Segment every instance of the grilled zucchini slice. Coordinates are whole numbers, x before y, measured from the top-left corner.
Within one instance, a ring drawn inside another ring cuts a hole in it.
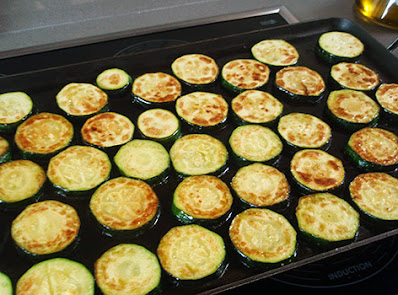
[[[138,116],[137,123],[137,127],[141,134],[144,138],[156,141],[168,147],[170,145],[181,136],[181,128],[179,120],[171,111],[165,109],[156,108],[152,109],[149,109],[145,111]]]
[[[392,132],[381,128],[371,128],[367,127],[357,131],[351,135],[345,147],[345,152],[356,166],[366,171],[392,171],[398,167],[398,136]]]
[[[55,200],[47,200],[28,205],[13,221],[11,227],[11,236],[18,247],[25,253],[31,256],[43,259],[48,257],[52,254],[61,255],[62,251],[67,252],[77,244],[80,227],[80,219],[75,209],[71,206]]]
[[[152,294],[160,293],[161,267],[155,254],[144,247],[136,244],[119,244],[109,249],[98,258],[95,263],[95,279],[103,294],[112,295],[129,295]]]
[[[286,204],[290,193],[290,186],[284,173],[273,167],[259,163],[254,163],[240,168],[233,177],[231,183],[231,187],[233,191],[246,207],[269,207],[277,205]]]
[[[7,295],[13,295],[13,288],[11,280],[7,275],[1,272],[0,273],[0,294]]]
[[[113,112],[104,112],[96,115],[86,120],[81,129],[81,135],[84,142],[89,145],[100,148],[109,148],[125,144],[133,138],[135,126],[130,119],[123,115]]]
[[[0,164],[11,160],[12,158],[11,148],[9,143],[8,140],[0,136]]]
[[[180,222],[187,224],[194,223],[214,226],[219,225],[227,220],[230,216],[233,199],[228,186],[220,179],[214,176],[206,175],[189,176],[179,183],[173,194],[172,212]]]
[[[180,57],[174,60],[171,66],[172,71],[175,76],[181,81],[185,84],[191,87],[198,89],[203,89],[207,86],[213,84],[216,80],[218,76],[219,72],[219,68],[217,64],[214,59],[208,56],[202,54],[198,54],[187,54]]]
[[[74,133],[74,127],[67,119],[60,115],[44,112],[30,116],[29,118],[19,125],[15,133],[14,140],[17,147],[23,159],[40,160],[48,160],[53,156],[70,145],[73,139]]]
[[[317,72],[307,67],[301,66],[291,66],[280,69],[276,74],[274,85],[275,91],[283,98],[292,103],[316,103],[321,99],[326,89],[325,83],[321,75]]]
[[[132,92],[135,99],[138,103],[144,107],[159,107],[163,105],[167,105],[173,102],[181,95],[182,89],[181,84],[177,78],[166,73],[160,72],[156,72],[154,73],[146,73],[136,78],[133,83],[132,88]]]
[[[96,78],[96,85],[101,89],[111,96],[120,96],[128,92],[132,84],[132,79],[130,75],[122,69],[116,68],[111,68],[105,70],[99,74]]]
[[[291,113],[281,117],[278,124],[278,132],[290,152],[296,152],[302,149],[318,149],[327,150],[331,144],[332,138],[332,134],[330,126],[325,122],[314,115],[303,113]]]
[[[342,187],[345,179],[345,169],[341,160],[326,152],[318,149],[303,149],[294,154],[290,164],[290,170],[293,178],[302,192],[306,194],[318,192],[330,192]]]
[[[209,174],[218,176],[225,172],[227,167],[228,153],[227,149],[223,143],[218,139],[207,134],[187,134],[176,140],[170,150],[170,155],[173,166],[178,176],[183,177],[194,175]]]
[[[94,295],[95,289],[94,278],[90,271],[81,263],[65,258],[53,258],[36,264],[27,270],[19,279],[16,286],[16,295],[54,294]]]
[[[157,255],[164,270],[174,279],[181,283],[189,281],[203,282],[203,279],[214,279],[220,276],[224,271],[226,267],[226,253],[224,241],[218,234],[199,225],[191,224],[171,228],[161,239],[157,249]]]
[[[67,114],[71,118],[75,120],[86,119],[90,116],[98,113],[103,112],[108,110],[108,95],[102,90],[96,86],[89,83],[69,83],[62,88],[56,95],[56,101],[59,108]]]
[[[231,104],[231,108],[233,112],[234,120],[238,125],[253,124],[259,124],[268,127],[272,127],[281,115],[284,108],[283,104],[270,93],[258,90],[246,90],[238,95],[232,99]]]
[[[335,31],[331,31],[322,34],[319,38],[317,43],[316,50],[317,55],[325,61],[331,64],[335,64],[341,62],[354,62],[359,60],[361,55],[364,51],[364,44],[356,37],[351,34],[346,32]]]
[[[330,77],[332,88],[339,89],[349,89],[367,92],[373,91],[378,87],[380,83],[380,79],[378,73],[364,65],[356,63],[341,62],[332,66],[330,72]]]
[[[270,70],[268,66],[254,59],[238,59],[227,62],[223,67],[221,73],[221,84],[227,89],[237,93],[243,92],[245,90],[253,89],[257,89],[263,86],[268,82],[270,74]]]
[[[273,131],[270,128],[254,124],[242,125],[235,128],[229,138],[229,145],[231,149],[233,159],[237,164],[241,166],[258,162],[262,162],[266,164],[273,164],[278,160],[283,148],[283,144],[278,135]]]
[[[143,180],[151,184],[156,184],[162,182],[167,177],[170,166],[170,156],[164,146],[157,142],[143,139],[134,139],[121,147],[114,157],[114,161],[117,167],[123,176],[135,178]]]
[[[355,131],[365,127],[374,127],[377,123],[379,119],[380,108],[376,102],[362,91],[351,90],[347,89],[333,91],[329,94],[325,110],[327,115],[331,122],[337,126],[349,131]]]
[[[295,230],[288,220],[282,215],[268,209],[262,208],[252,208],[244,211],[235,216],[229,228],[229,235],[235,249],[239,255],[241,263],[250,268],[256,268],[263,269],[264,267],[277,266],[290,262],[296,255],[297,244],[296,237],[297,235]]]
[[[30,96],[23,92],[8,92],[0,94],[0,131],[11,132],[15,130],[17,126],[29,117],[34,111],[34,105],[32,100]]]
[[[159,201],[157,195],[149,185],[141,180],[124,177],[118,177],[107,181],[101,185],[99,187],[92,196],[90,200],[89,207],[91,212],[103,233],[110,236],[129,237],[136,237],[152,227],[157,222],[159,215]]]
[[[353,240],[357,235],[360,223],[359,214],[348,202],[330,193],[317,193],[300,197],[296,211],[296,216],[299,228],[305,235],[310,237],[319,244],[327,246],[335,245],[336,242],[348,242]]]
[[[357,175],[350,184],[349,187],[350,196],[359,209],[367,215],[377,220],[390,221],[398,221],[398,179],[384,172],[370,172]]]
[[[382,108],[382,112],[386,119],[393,122],[398,122],[398,83],[382,83],[378,88],[375,94],[376,99]]]
[[[225,126],[227,121],[228,111],[229,106],[225,99],[221,95],[207,92],[196,91],[185,95],[177,99],[175,108],[178,115],[188,127],[190,129],[195,132],[207,130],[207,131],[221,128]]]
[[[21,207],[36,201],[41,197],[45,184],[47,178],[44,169],[39,165],[29,160],[16,160],[7,162],[0,165],[0,179],[3,179],[0,183],[0,208],[14,208]]]
[[[297,63],[299,58],[299,54],[295,47],[287,41],[279,39],[267,39],[269,40],[264,40],[257,43],[251,48],[251,53],[255,59],[272,67],[280,67],[291,66]]]
[[[71,146],[51,158],[48,165],[47,176],[49,180],[57,191],[58,193],[69,196],[75,195],[75,196],[90,192],[109,178],[112,166],[109,157],[105,152],[93,147],[75,145],[77,146]]]

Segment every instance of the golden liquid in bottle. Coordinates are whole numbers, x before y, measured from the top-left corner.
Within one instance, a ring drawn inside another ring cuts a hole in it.
[[[398,0],[355,0],[355,7],[361,15],[368,19],[377,23],[391,28],[398,29]]]

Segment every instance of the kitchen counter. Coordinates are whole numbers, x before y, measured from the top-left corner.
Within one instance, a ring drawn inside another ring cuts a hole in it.
[[[68,0],[64,1],[42,0],[5,0],[0,5],[0,59],[32,53],[108,40],[186,26],[201,24],[222,19],[234,15],[259,11],[281,6],[285,7],[297,21],[307,21],[332,17],[346,18],[360,25],[366,30],[384,46],[388,47],[398,36],[398,31],[368,23],[357,16],[353,9],[353,1],[330,1],[308,0],[285,1],[255,0],[247,1],[229,0],[165,0],[161,1],[137,0],[132,1],[128,0],[113,1],[103,0]],[[398,57],[398,49],[393,53]]]

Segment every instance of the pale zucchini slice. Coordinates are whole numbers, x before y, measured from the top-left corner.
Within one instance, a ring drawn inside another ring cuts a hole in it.
[[[44,112],[30,116],[29,118],[19,125],[15,133],[14,140],[23,158],[28,159],[49,159],[49,158],[65,148],[71,143],[74,135],[74,127],[67,119],[60,115],[45,112]]]
[[[221,73],[222,81],[222,85],[226,88],[235,92],[239,93],[245,90],[251,89],[255,89],[259,88],[263,86],[268,82],[270,74],[270,70],[268,66],[254,59],[238,59],[227,62],[223,67]]]
[[[129,87],[132,83],[132,79],[130,75],[122,69],[116,68],[111,68],[105,70],[98,75],[96,79],[97,86],[103,90],[111,95],[121,94],[125,92]]]
[[[368,173],[360,174],[356,176],[349,186],[350,195],[355,204],[366,214],[376,219],[383,220],[394,221],[398,221],[398,179],[384,172],[370,172]]]
[[[297,235],[295,230],[288,220],[282,215],[268,209],[252,208],[244,211],[235,216],[229,228],[229,235],[234,247],[239,254],[243,264],[250,268],[260,268],[266,265],[287,262],[296,255],[297,242],[296,237]]]
[[[156,290],[160,292],[161,267],[155,254],[144,247],[136,244],[119,244],[109,249],[98,258],[95,263],[95,278],[97,283],[103,294],[110,295],[135,295],[154,294]]]
[[[11,160],[12,158],[11,148],[8,140],[0,136],[0,164]]]
[[[48,178],[55,188],[59,189],[60,192],[65,194],[82,193],[87,192],[94,189],[109,178],[112,166],[107,154],[97,148],[86,146],[80,146],[71,146],[50,159],[47,171]]]
[[[156,223],[158,217],[159,205],[159,201],[157,195],[148,184],[141,180],[124,177],[118,177],[107,181],[100,186],[91,197],[89,205],[90,210],[104,233],[111,236],[116,235],[121,235],[132,236],[140,234],[145,230],[148,229]]]
[[[13,220],[11,227],[11,235],[16,244],[26,253],[33,256],[43,255],[47,255],[60,252],[77,241],[78,234],[80,230],[80,219],[76,211],[72,206],[53,200],[48,200],[35,203],[28,206]]]
[[[170,150],[170,155],[172,163],[178,175],[182,176],[182,177],[194,175],[209,174],[218,175],[223,173],[226,168],[226,164],[228,159],[228,151],[222,142],[218,139],[212,136],[205,134],[188,134],[176,140]]]
[[[378,73],[366,66],[361,64],[355,63],[342,62],[332,66],[330,72],[330,77],[335,87],[338,88],[349,89],[361,91],[370,91],[376,89],[380,83],[380,79]]]
[[[33,112],[34,105],[32,100],[29,95],[23,92],[9,92],[0,94],[0,131],[12,131]]]
[[[1,272],[0,273],[0,294],[7,295],[13,295],[13,288],[11,280],[7,275]]]
[[[157,249],[157,255],[164,270],[177,280],[190,281],[219,276],[225,270],[225,259],[226,253],[224,241],[218,234],[199,225],[190,224],[171,228],[161,239]]]
[[[178,116],[180,116],[186,124],[196,130],[208,129],[212,127],[221,127],[225,125],[227,119],[229,106],[225,99],[221,95],[207,92],[196,91],[185,95],[177,99],[175,108]]]
[[[376,99],[383,109],[385,113],[387,118],[391,119],[394,121],[398,121],[398,84],[396,83],[384,83],[380,85],[375,94]]]
[[[303,192],[309,193],[314,192],[324,192],[339,188],[340,188],[345,179],[345,170],[341,160],[326,152],[318,149],[303,149],[294,154],[290,164],[290,170],[294,179]]]
[[[58,294],[90,295],[94,295],[95,289],[95,285],[94,278],[90,271],[81,263],[71,260],[63,258],[53,258],[34,265],[25,272],[19,279],[16,286],[16,295]]]
[[[354,239],[358,232],[360,223],[359,214],[348,202],[330,193],[317,193],[315,194],[307,195],[300,198],[296,210],[296,216],[300,230],[309,235],[315,238],[315,240],[320,239],[320,241],[335,242]]]
[[[128,142],[133,138],[135,126],[129,118],[123,115],[113,112],[104,112],[96,115],[86,120],[81,129],[82,138],[87,144],[102,148],[107,148],[122,145]]]
[[[108,105],[108,95],[102,90],[96,86],[89,83],[69,83],[62,88],[56,95],[56,100],[58,107],[62,110],[68,115],[75,118],[80,118],[95,114],[105,110]]]
[[[201,54],[186,54],[174,60],[171,66],[174,75],[182,81],[189,86],[196,87],[202,87],[210,84],[214,82],[217,78],[219,73],[219,69],[217,64],[214,59],[208,56]]]
[[[258,90],[247,90],[232,99],[231,104],[231,108],[238,124],[238,125],[249,124],[260,124],[266,126],[270,126],[279,118],[283,111],[284,107],[282,103],[270,93]]]
[[[257,43],[250,49],[254,58],[263,63],[276,67],[289,66],[293,65],[297,63],[299,58],[299,54],[294,46],[288,42],[284,40],[278,39],[267,39],[269,40],[264,40]]]
[[[231,188],[242,201],[252,207],[267,207],[282,203],[288,199],[290,192],[290,186],[284,173],[273,167],[259,163],[255,163],[240,168],[233,177],[231,183]]]

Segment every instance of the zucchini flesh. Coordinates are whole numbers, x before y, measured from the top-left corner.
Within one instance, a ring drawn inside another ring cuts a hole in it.
[[[63,258],[53,258],[36,264],[27,270],[19,279],[16,286],[16,295],[50,294],[65,294],[88,295],[94,295],[95,289],[93,276],[87,268],[81,263],[71,260]]]
[[[0,273],[0,294],[7,295],[13,295],[13,288],[12,283],[9,277],[5,274],[1,272]]]
[[[9,143],[8,140],[0,136],[0,164],[11,160],[12,158],[11,148]]]
[[[327,62],[331,64],[342,62],[353,62],[358,61],[364,50],[364,44],[356,37],[349,33],[345,32],[331,31],[322,34],[319,39],[316,47],[316,51],[317,55]]]
[[[299,58],[299,54],[294,46],[288,42],[284,40],[276,39],[270,39],[257,42],[251,49],[252,54],[255,59],[272,67],[278,67],[289,66],[293,65],[297,63]]]
[[[120,244],[109,249],[98,258],[95,264],[95,278],[98,285],[103,293],[108,295],[131,294],[155,294],[155,291],[160,291],[161,269],[159,262],[155,254],[142,246],[134,244]]]
[[[34,106],[33,102],[29,95],[23,92],[9,92],[0,94],[0,131],[10,132],[15,130],[17,126],[32,114]]]
[[[105,70],[98,75],[96,79],[96,85],[101,89],[108,93],[110,95],[120,95],[126,92],[132,83],[132,79],[130,75],[122,69],[115,68],[111,68]]]
[[[161,239],[157,249],[157,254],[163,268],[171,277],[180,282],[189,281],[198,281],[207,278],[209,279],[217,277],[225,270],[225,261],[226,253],[224,241],[218,234],[199,225],[191,224],[171,228]]]
[[[381,106],[385,117],[387,120],[394,122],[398,121],[398,83],[392,83],[388,84],[383,82],[378,88],[375,94],[376,99]]]

